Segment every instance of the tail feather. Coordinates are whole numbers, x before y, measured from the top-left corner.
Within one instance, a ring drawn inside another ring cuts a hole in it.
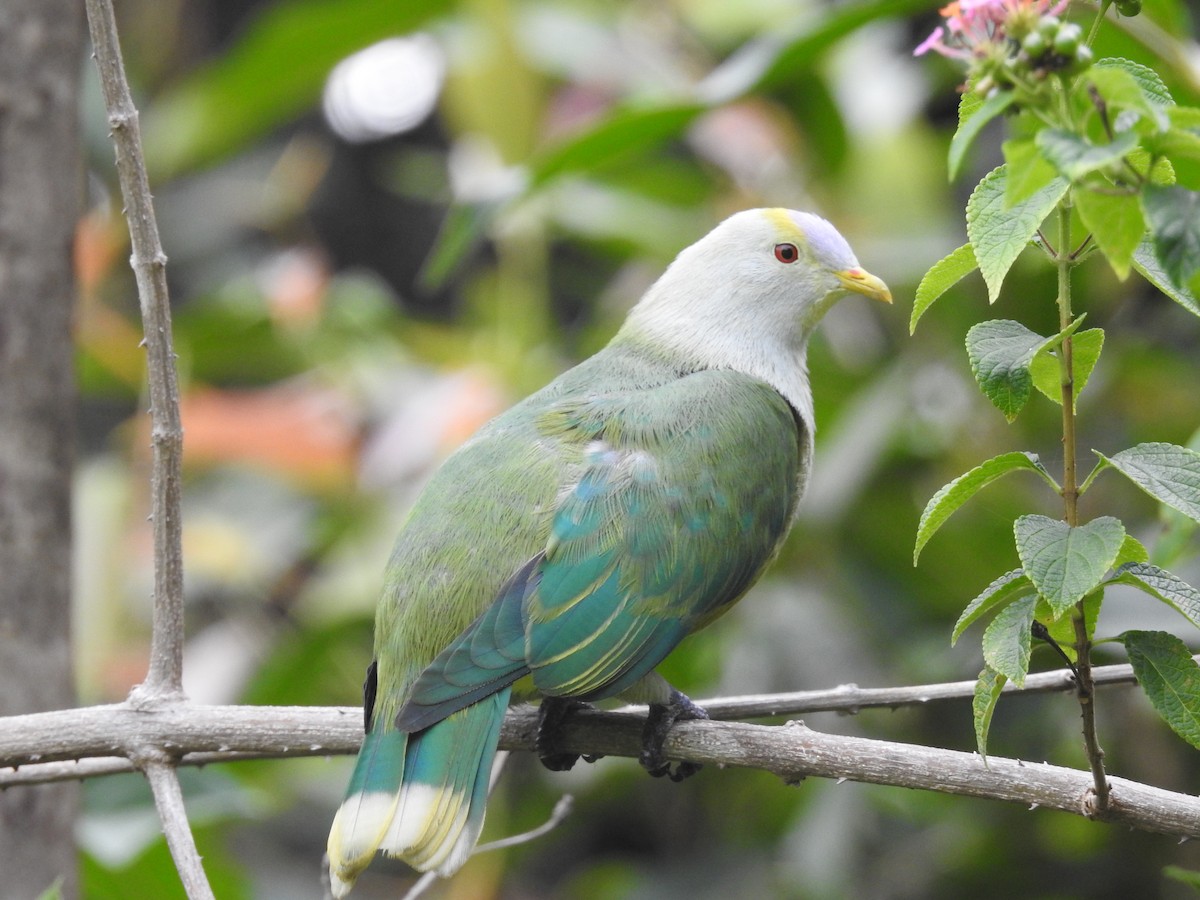
[[[443,878],[458,870],[471,854],[482,829],[492,763],[511,689],[506,688],[413,735],[398,731],[374,732],[366,737],[345,798],[334,820],[329,839],[330,874],[334,897],[344,897],[378,850],[405,861],[420,871],[436,870]]]
[[[375,733],[366,734],[343,802],[334,818],[328,841],[328,848],[331,882],[335,898],[345,897],[356,878],[369,863],[381,845],[394,818],[398,803],[410,735],[400,732]]]
[[[474,847],[483,824],[490,773],[510,692],[507,688],[451,715],[423,732],[410,736],[410,751],[407,757],[398,810],[380,848],[389,855],[398,857],[422,871],[435,870],[444,877],[454,873],[466,861]]]

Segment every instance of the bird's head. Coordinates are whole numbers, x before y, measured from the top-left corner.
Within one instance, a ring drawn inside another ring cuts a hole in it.
[[[763,377],[789,395],[807,389],[807,377],[803,374],[805,346],[809,335],[826,311],[841,297],[854,292],[890,304],[892,295],[882,280],[862,269],[847,242],[829,222],[811,213],[776,208],[747,210],[733,215],[680,254],[631,312],[621,336],[684,357],[697,366],[732,368]],[[793,383],[794,390],[786,390],[783,381]]]

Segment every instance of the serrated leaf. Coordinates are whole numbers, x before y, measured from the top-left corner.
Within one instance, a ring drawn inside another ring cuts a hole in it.
[[[1047,128],[1037,133],[1036,144],[1043,156],[1066,178],[1076,181],[1089,174],[1119,161],[1138,144],[1138,136],[1132,132],[1119,133],[1109,144],[1094,144],[1077,135],[1061,129]]]
[[[1049,637],[1053,639],[1072,662],[1077,661],[1077,654],[1074,645],[1076,635],[1073,615],[1065,613],[1056,616],[1046,601],[1040,598],[1035,610],[1035,619],[1045,627]],[[1090,593],[1083,598],[1084,613],[1087,632],[1090,638],[1094,636],[1096,624],[1104,596],[1102,589]]]
[[[980,755],[986,766],[986,745],[991,722],[997,702],[1007,681],[1005,676],[986,665],[980,674],[975,687],[972,705],[975,734]]]
[[[996,579],[967,605],[954,626],[952,637],[952,647],[966,629],[985,614],[1024,596],[1028,596],[1037,593],[1032,583],[1019,568],[1006,573]]]
[[[1052,479],[1035,454],[1015,451],[994,457],[958,477],[940,489],[928,502],[920,518],[914,552],[914,565],[916,565],[922,548],[947,519],[979,490],[1006,474],[1021,469],[1035,471],[1053,484]]]
[[[1093,450],[1102,460],[1120,471],[1144,491],[1154,498],[1200,523],[1200,452],[1169,443],[1151,442],[1140,444],[1109,457]]]
[[[1122,566],[1115,575],[1111,582],[1130,585],[1139,589],[1172,607],[1200,629],[1200,592],[1184,581],[1168,571],[1144,561],[1131,563]]]
[[[968,274],[978,268],[972,247],[969,243],[958,248],[936,263],[928,270],[918,286],[910,319],[910,335],[914,332],[918,320],[933,303],[950,288]]]
[[[1157,258],[1168,278],[1176,285],[1186,285],[1193,274],[1200,269],[1200,193],[1177,186],[1163,186],[1151,184],[1144,188],[1142,202]]]
[[[1012,91],[999,91],[992,94],[976,106],[970,113],[966,115],[967,103],[965,94],[960,106],[960,124],[951,141],[948,157],[948,176],[951,181],[957,177],[968,148],[985,125],[1012,105],[1016,94]]]
[[[1028,401],[1032,384],[1029,365],[1035,354],[1047,339],[1013,320],[993,320],[976,324],[968,332],[966,342],[972,373],[986,396],[1011,422]]]
[[[1024,201],[1053,181],[1057,174],[1056,169],[1040,152],[1034,140],[1026,138],[1003,141],[1002,150],[1007,165],[1004,204],[1010,208]]]
[[[1029,399],[1032,386],[1031,363],[1038,352],[1058,344],[1082,324],[1082,315],[1059,334],[1048,338],[1034,333],[1018,322],[1010,320],[993,320],[976,324],[968,331],[966,343],[972,371],[982,391],[1011,423]]]
[[[1113,564],[1117,568],[1134,563],[1148,563],[1150,557],[1147,548],[1137,539],[1131,535],[1127,534]]]
[[[1166,111],[1174,104],[1171,95],[1155,71],[1126,59],[1110,58],[1099,61],[1089,72],[1089,78],[1080,84],[1081,90],[1085,84],[1094,85],[1106,102],[1114,128],[1118,131],[1131,130],[1141,118],[1147,120],[1153,129],[1160,130],[1167,125]]]
[[[1179,638],[1165,632],[1128,631],[1120,636],[1124,644],[1136,677],[1157,712],[1178,735],[1192,745],[1200,750],[1200,667],[1193,658],[1188,648]]]
[[[1152,136],[1145,141],[1147,147],[1157,155],[1196,160],[1200,159],[1200,135],[1190,129],[1172,128],[1167,131]]]
[[[1038,515],[1027,515],[1018,518],[1013,526],[1018,553],[1024,570],[1042,597],[1049,603],[1054,618],[1059,616],[1100,584],[1106,572],[1111,568],[1124,541],[1125,529],[1120,521],[1111,517],[1101,517],[1081,526],[1072,527],[1061,521]]]
[[[1124,280],[1128,277],[1134,253],[1146,234],[1146,224],[1138,197],[1133,194],[1111,194],[1077,188],[1073,196],[1074,204],[1082,222],[1088,229],[1119,279]]]
[[[1078,332],[1072,336],[1072,357],[1074,373],[1074,396],[1077,400],[1086,385],[1102,351],[1104,340],[1104,331],[1098,328]],[[1034,385],[1041,393],[1061,406],[1062,402],[1061,377],[1057,353],[1052,345],[1041,348],[1034,356],[1030,363],[1030,372]]]
[[[1088,84],[1094,85],[1106,102],[1118,131],[1126,131],[1140,115],[1148,118],[1156,128],[1164,128],[1167,120],[1165,110],[1174,103],[1169,92],[1157,74],[1145,66],[1121,58],[1107,58],[1098,61],[1088,72],[1086,79],[1080,83],[1081,87]]]
[[[1030,596],[1016,600],[1003,608],[986,628],[983,638],[983,654],[986,665],[1006,677],[1019,687],[1023,685],[1027,673],[1031,650],[1031,629],[1037,597]]]
[[[1195,315],[1200,316],[1200,299],[1189,288],[1173,283],[1161,265],[1156,255],[1153,241],[1147,236],[1133,254],[1133,268],[1164,294]]]
[[[1054,209],[1068,190],[1069,182],[1063,178],[1057,178],[1022,202],[1011,207],[1005,205],[1006,181],[1006,166],[1001,166],[986,175],[975,188],[967,204],[967,229],[969,238],[989,291],[989,301],[997,300],[1004,278],[1016,259],[1033,238],[1041,224]]]

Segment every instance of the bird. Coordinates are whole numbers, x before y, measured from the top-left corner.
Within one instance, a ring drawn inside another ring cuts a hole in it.
[[[777,554],[793,522],[811,467],[815,422],[806,359],[807,340],[835,301],[852,292],[891,304],[887,284],[861,267],[846,240],[828,221],[812,213],[770,207],[736,212],[680,253],[633,307],[609,345],[483,426],[443,462],[415,502],[396,540],[376,614],[374,652],[364,686],[365,737],[328,840],[329,880],[334,897],[344,897],[378,851],[447,878],[464,865],[480,835],[502,719],[511,701],[540,698],[537,752],[549,769],[568,769],[578,757],[559,751],[555,735],[574,709],[611,696],[649,705],[640,762],[651,774],[680,780],[700,768],[687,760],[670,766],[661,745],[676,720],[706,718],[705,712],[654,670],[684,637],[711,623],[743,596]]]

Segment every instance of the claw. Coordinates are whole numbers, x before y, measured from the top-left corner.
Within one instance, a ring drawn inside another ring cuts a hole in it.
[[[673,770],[662,748],[665,740],[675,722],[684,720],[709,719],[708,714],[678,690],[672,689],[669,702],[665,704],[652,704],[643,731],[643,747],[638,761],[652,777],[667,777],[676,782],[681,781],[702,769],[702,764],[689,761],[680,761]]]
[[[580,757],[578,754],[567,753],[556,750],[557,739],[565,720],[576,710],[589,708],[588,704],[572,699],[547,696],[541,702],[539,709],[536,747],[539,758],[543,765],[552,771],[569,771]],[[584,760],[589,763],[599,759],[600,755],[584,755]]]

